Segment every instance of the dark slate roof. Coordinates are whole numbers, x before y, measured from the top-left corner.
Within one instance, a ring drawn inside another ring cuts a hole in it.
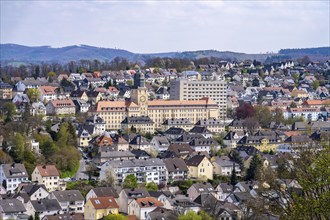
[[[85,129],[91,136],[93,133],[94,129],[94,125],[85,125],[81,126],[78,130],[78,136],[79,138]]]
[[[187,132],[185,130],[181,128],[172,127],[170,128],[164,132],[165,136],[166,134],[171,135],[181,135]]]
[[[252,146],[239,146],[235,149],[238,151],[243,151],[247,153],[247,154],[251,156],[257,154],[255,153],[260,153],[260,151],[256,148]]]
[[[118,198],[119,196],[115,189],[112,187],[97,187],[90,190],[93,190],[97,197],[106,197],[111,196],[115,198]]]
[[[140,135],[136,135],[129,143],[129,144],[134,145],[147,145],[149,144],[148,140],[144,137]]]
[[[218,119],[212,118],[214,119],[209,119],[199,120],[196,124],[196,125],[205,126],[219,125],[223,125],[224,127],[224,121],[220,119]]]
[[[177,119],[171,118],[173,119],[168,119],[164,120],[163,125],[192,125],[193,123],[186,118],[175,118]]]
[[[127,196],[131,199],[138,198],[142,198],[149,197],[150,195],[148,191],[144,188],[139,188],[135,189],[124,189],[124,192],[125,190]]]
[[[24,165],[25,164],[18,163],[14,163],[12,164],[3,164],[1,165],[4,173],[7,178],[13,178],[28,177],[28,174]]]
[[[193,153],[195,151],[189,146],[191,145],[185,144],[171,144],[168,149],[170,151],[174,152],[177,156],[177,157],[189,155]]]
[[[168,172],[181,171],[188,171],[188,168],[184,160],[179,158],[168,158],[163,160],[168,171]]]
[[[37,184],[29,183],[31,184],[27,184],[22,186],[20,191],[22,192],[26,192],[30,197],[32,195],[41,188],[43,188],[46,192],[47,190],[44,184]]]
[[[146,157],[150,158],[150,156],[146,151],[139,149],[135,149],[131,150],[131,153],[135,155],[136,158]]]
[[[100,92],[96,91],[86,91],[87,96],[89,97],[93,97],[94,98],[98,96]]]
[[[207,138],[201,137],[203,138],[196,138],[190,141],[189,144],[191,146],[206,146],[204,145],[210,146],[219,145],[216,141],[211,138]]]
[[[309,136],[305,135],[296,135],[294,136],[295,135],[288,137],[285,141],[285,142],[290,143],[308,143],[311,139],[310,140]]]
[[[54,211],[61,210],[61,207],[56,199],[42,199],[44,200],[32,201],[31,202],[32,204],[35,210],[35,211],[40,212]]]
[[[130,116],[132,117],[127,117],[120,123],[125,124],[152,124],[154,123],[150,118],[149,116]]]
[[[177,217],[177,213],[176,215],[175,211],[163,208],[164,207],[158,207],[152,211],[148,214],[151,219],[152,220],[169,220],[176,219]]]
[[[85,91],[77,90],[76,91],[72,91],[70,95],[70,97],[74,97],[78,98],[79,97],[80,98],[83,94]]]
[[[184,134],[182,135],[175,140],[176,142],[185,143],[189,143],[193,140],[195,139],[204,138],[201,134]]]
[[[202,207],[207,206],[210,204],[214,204],[218,201],[217,200],[212,194],[201,194],[193,201],[196,203],[202,206]]]
[[[44,220],[85,220],[84,215],[83,213],[66,213],[68,214],[63,214],[49,215],[45,215],[43,219]]]
[[[229,193],[233,191],[234,190],[234,186],[229,183],[221,183],[217,186],[221,188],[224,193]]]
[[[192,157],[186,162],[187,166],[197,166],[201,163],[205,156],[206,157],[205,155],[204,155],[196,155]]]
[[[188,132],[192,133],[203,134],[211,133],[206,127],[202,126],[195,126]]]
[[[83,201],[84,199],[84,198],[80,192],[79,190],[66,190],[64,191],[56,191],[52,192],[59,202],[64,202],[71,201],[69,202],[79,201]]]
[[[23,204],[20,200],[16,199],[7,199],[3,200],[0,200],[0,206],[2,209],[4,213],[12,213],[21,212],[25,212],[26,210]]]

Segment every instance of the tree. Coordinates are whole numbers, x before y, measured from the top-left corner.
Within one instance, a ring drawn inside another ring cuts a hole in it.
[[[197,213],[191,210],[192,211],[189,211],[185,214],[178,217],[178,220],[204,220],[201,218],[203,217],[197,214]]]
[[[249,103],[245,102],[243,104],[236,108],[236,118],[239,119],[244,119],[249,117],[253,117],[254,115],[255,109],[254,111],[253,105],[252,107]]]
[[[255,132],[258,127],[259,129],[260,124],[259,126],[259,122],[257,118],[255,117],[248,117],[250,118],[246,118],[243,123],[243,126],[247,129],[248,133],[250,133],[251,134]]]
[[[320,84],[319,80],[315,80],[314,82],[313,80],[313,89],[316,90],[320,85]]]
[[[284,118],[282,109],[278,108],[277,107],[274,111],[273,115],[273,119],[272,120],[278,123],[280,123],[284,122]]]
[[[10,154],[13,158],[15,162],[22,162],[24,158],[24,149],[25,147],[24,140],[23,136],[19,133],[18,133],[14,136],[13,145],[10,151]]]
[[[136,128],[132,125],[130,129],[130,130],[132,133],[136,133],[137,132]]]
[[[128,218],[128,217],[121,214],[109,214],[102,219],[107,220],[127,220]]]
[[[157,184],[153,182],[150,182],[146,184],[146,189],[149,191],[157,191],[158,189],[158,185]]]
[[[137,188],[138,186],[138,182],[136,176],[132,174],[129,174],[129,176],[128,174],[124,180],[123,184],[123,188]]]
[[[38,212],[35,212],[34,220],[40,220],[40,217]]]
[[[107,186],[105,187],[115,186],[116,180],[116,176],[114,172],[110,169],[108,169],[105,174],[105,178],[100,182],[100,186]]]
[[[53,82],[54,78],[55,80],[56,74],[56,73],[52,71],[47,74],[48,78],[49,83],[50,82]]]
[[[260,171],[262,167],[262,163],[261,158],[259,154],[255,154],[252,158],[250,164],[250,165],[247,171],[246,179],[249,180],[255,180],[257,176],[258,176]]]
[[[29,88],[26,93],[29,98],[31,103],[35,102],[39,100],[41,95],[40,90],[37,88]]]
[[[272,120],[272,114],[268,107],[267,106],[263,106],[259,105],[254,107],[255,111],[255,118],[257,118],[259,122],[260,125],[264,128],[268,128]]]
[[[232,150],[230,154],[231,159],[236,163],[239,164],[241,172],[242,171],[244,170],[244,164],[243,159],[240,155],[238,151],[234,150]]]
[[[290,105],[290,108],[297,108],[297,107],[296,103],[292,101]]]
[[[233,186],[237,184],[238,180],[237,179],[235,166],[235,162],[233,165],[232,175],[231,173],[231,180],[230,178],[231,182],[231,183]]]
[[[290,200],[288,200],[287,208],[284,210],[283,219],[330,219],[330,202],[329,204],[330,196],[330,171],[329,167],[330,163],[330,146],[325,146],[321,151],[310,149],[302,152],[300,158],[294,160],[294,172],[297,178],[297,182],[302,186],[303,194],[294,193]]]
[[[16,113],[16,108],[15,104],[14,104],[10,102],[7,102],[3,104],[3,111],[5,115],[5,120],[6,124],[7,122],[11,122],[15,113]]]

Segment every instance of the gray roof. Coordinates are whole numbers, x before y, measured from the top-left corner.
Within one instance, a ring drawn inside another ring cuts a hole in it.
[[[161,159],[157,158],[152,158],[148,159],[134,159],[130,160],[112,161],[108,161],[108,164],[113,168],[131,167],[137,167],[154,166],[165,166],[165,164]]]
[[[164,162],[166,167],[168,171],[168,172],[181,171],[188,171],[188,168],[184,160],[179,158],[166,158],[168,159],[164,159]]]
[[[90,190],[93,190],[97,197],[104,197],[113,196],[114,198],[118,198],[119,196],[116,190],[112,187],[97,187]]]
[[[8,178],[13,178],[28,177],[28,174],[24,165],[25,164],[18,163],[15,163],[11,164],[3,164],[1,165],[4,173],[7,179]]]
[[[149,116],[130,116],[132,117],[127,117],[120,123],[125,124],[151,124],[155,123],[150,118]]]
[[[55,199],[42,199],[44,200],[32,201],[31,201],[33,208],[34,206],[35,211],[39,212],[54,211],[61,210],[61,206],[60,206],[58,201]]]
[[[214,119],[209,119],[199,120],[196,124],[196,125],[207,126],[211,126],[220,125],[225,126],[225,124],[223,120],[219,119],[212,118]]]
[[[144,188],[138,188],[136,189],[123,189],[128,197],[129,198],[142,198],[149,197],[150,195],[148,191]]]
[[[211,184],[207,182],[203,182],[205,183],[196,183],[191,186],[192,187],[193,187],[200,193],[206,193],[215,192],[215,190]]]
[[[230,158],[226,156],[217,157],[219,156],[215,157],[215,161],[213,161],[222,167],[233,167],[234,162],[230,160]]]
[[[135,154],[132,153],[128,151],[104,151],[100,152],[100,157],[103,158],[110,158],[127,157],[135,157]]]
[[[10,213],[25,212],[26,210],[23,204],[20,200],[16,199],[6,199],[4,200],[0,200],[0,206],[2,209],[4,213]]]
[[[68,202],[79,201],[83,201],[84,199],[84,198],[80,192],[79,190],[66,190],[64,191],[54,191],[53,194],[59,202],[65,202],[70,201]]]
[[[164,120],[163,125],[192,125],[194,124],[190,121],[189,120],[188,118],[171,118],[173,119],[168,119]]]

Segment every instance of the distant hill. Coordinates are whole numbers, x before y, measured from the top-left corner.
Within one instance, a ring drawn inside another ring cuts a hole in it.
[[[189,59],[197,59],[207,57],[215,57],[223,59],[227,59],[241,61],[246,59],[264,61],[274,56],[285,59],[294,59],[308,55],[313,60],[314,58],[323,60],[324,59],[329,59],[329,47],[301,49],[286,49],[282,50],[277,54],[249,54],[226,51],[207,50],[193,51],[144,54],[133,53],[125,50],[106,48],[96,47],[85,45],[78,45],[59,48],[53,48],[49,46],[39,46],[33,47],[14,44],[0,44],[0,59],[1,63],[11,63],[28,62],[32,63],[47,62],[57,62],[62,63],[71,61],[75,61],[83,59],[91,60],[96,59],[102,61],[106,60],[110,61],[117,57],[122,57],[132,61],[145,61],[148,59],[155,57],[162,57]]]

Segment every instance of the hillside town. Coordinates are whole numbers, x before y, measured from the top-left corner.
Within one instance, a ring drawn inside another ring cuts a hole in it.
[[[266,220],[287,219],[330,219],[329,211],[325,218],[317,217],[330,210],[329,204],[330,148],[330,61],[301,63],[291,60],[268,64],[251,60],[233,62],[224,60],[216,63],[190,65],[190,69],[180,71],[174,68],[144,67],[136,65],[120,70],[77,71],[69,74],[57,71],[25,77],[17,76],[0,80],[0,219],[37,220],[79,220],[118,219],[141,220],[203,219],[229,220],[262,219]],[[308,217],[299,202],[309,200],[309,208],[316,211]]]

